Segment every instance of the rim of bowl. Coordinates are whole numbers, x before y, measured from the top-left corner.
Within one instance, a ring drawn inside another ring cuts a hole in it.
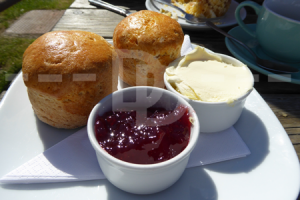
[[[222,102],[207,102],[198,100],[194,100],[190,99],[187,97],[176,91],[167,80],[166,78],[167,76],[165,71],[164,74],[164,82],[167,89],[175,93],[184,99],[187,100],[195,102],[197,102],[210,105],[224,105],[224,104],[228,105],[228,103],[224,101]],[[248,67],[248,66],[243,63],[240,61],[230,56],[224,54],[216,53],[212,52],[215,54],[225,58],[234,60],[234,61],[244,65],[248,71],[252,76],[251,75],[252,81],[252,88],[243,95],[237,98],[234,102],[237,102],[242,100],[246,98],[252,91],[254,87],[254,78],[252,73]],[[209,50],[209,51],[213,52],[210,50]]]
[[[89,139],[94,149],[100,153],[105,159],[118,165],[127,168],[137,170],[154,169],[167,167],[175,164],[179,162],[185,158],[190,155],[191,151],[193,150],[197,143],[200,132],[200,126],[197,115],[193,108],[186,100],[167,90],[155,87],[145,86],[134,86],[136,87],[131,87],[116,91],[113,93],[123,92],[137,88],[140,89],[145,89],[150,88],[156,90],[161,90],[178,99],[180,103],[188,107],[189,111],[192,116],[194,120],[193,125],[192,123],[193,129],[190,134],[193,132],[193,137],[190,137],[189,143],[183,151],[174,157],[168,160],[159,163],[151,164],[137,164],[131,163],[118,159],[111,155],[102,148],[97,141],[95,134],[94,128],[95,116],[98,115],[98,111],[101,104],[111,99],[112,94],[108,95],[95,105],[90,114],[88,119],[87,130]]]

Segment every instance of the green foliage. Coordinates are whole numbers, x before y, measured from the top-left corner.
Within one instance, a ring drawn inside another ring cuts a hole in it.
[[[26,49],[34,40],[34,39],[21,38],[1,37],[0,38],[0,92],[4,90],[8,85],[10,81],[8,80],[10,80],[8,76],[12,74],[18,73],[22,66],[22,58],[23,54]]]

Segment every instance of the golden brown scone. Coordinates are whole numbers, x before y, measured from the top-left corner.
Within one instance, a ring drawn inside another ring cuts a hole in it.
[[[132,14],[122,20],[116,27],[114,31],[113,38],[114,46],[119,56],[123,62],[123,68],[120,64],[119,74],[120,78],[126,83],[132,86],[148,85],[149,86],[164,87],[163,74],[168,64],[180,56],[180,52],[184,37],[182,29],[179,23],[175,20],[163,14],[152,11],[144,10]]]
[[[212,18],[221,17],[227,12],[231,3],[231,0],[172,0],[172,3],[177,6],[183,8],[186,12],[195,16],[198,17]]]
[[[28,95],[35,113],[40,120],[54,127],[70,129],[86,125],[89,114],[93,107],[103,98],[117,89],[118,66],[112,64],[113,60],[115,60],[117,55],[113,46],[100,36],[93,33],[82,31],[58,31],[46,33],[33,42],[26,50],[23,56],[23,64],[22,66],[23,78],[28,91]]]

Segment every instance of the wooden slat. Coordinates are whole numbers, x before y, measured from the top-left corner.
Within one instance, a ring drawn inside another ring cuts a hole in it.
[[[277,117],[287,133],[297,153],[299,159],[300,161],[300,94],[264,94],[260,95],[262,96]]]
[[[285,128],[286,132],[290,135],[298,135],[296,134],[300,135],[300,128],[295,127],[297,128],[292,127],[290,128]]]
[[[261,94],[261,95],[270,107],[279,120],[285,129],[286,128],[295,128],[295,130],[293,130],[293,134],[300,134],[300,94]],[[294,132],[297,131],[299,132]]]
[[[96,9],[68,9],[60,20],[53,29],[54,31],[61,30],[83,30],[93,32],[100,35],[105,38],[111,39],[113,35],[113,32],[116,26],[124,17],[114,13],[106,10]]]
[[[299,161],[300,159],[300,144],[296,145],[294,145],[294,147],[296,151]]]
[[[295,144],[300,144],[300,135],[296,134],[297,135],[289,135],[289,137],[292,143]]]
[[[92,5],[89,5],[91,4],[87,1],[89,0],[76,0],[71,4],[69,9],[75,8],[76,9],[81,8],[86,9],[90,8],[91,9],[96,9],[96,7]]]
[[[294,119],[292,118],[300,119],[300,94],[261,94],[261,95],[279,119]]]

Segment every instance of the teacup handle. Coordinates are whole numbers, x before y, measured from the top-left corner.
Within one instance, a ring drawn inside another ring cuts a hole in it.
[[[245,1],[238,5],[235,11],[235,17],[237,21],[237,22],[242,29],[246,32],[253,37],[256,37],[256,32],[249,29],[244,23],[240,16],[240,11],[244,6],[248,6],[253,8],[258,16],[262,7],[258,4],[252,1]]]

